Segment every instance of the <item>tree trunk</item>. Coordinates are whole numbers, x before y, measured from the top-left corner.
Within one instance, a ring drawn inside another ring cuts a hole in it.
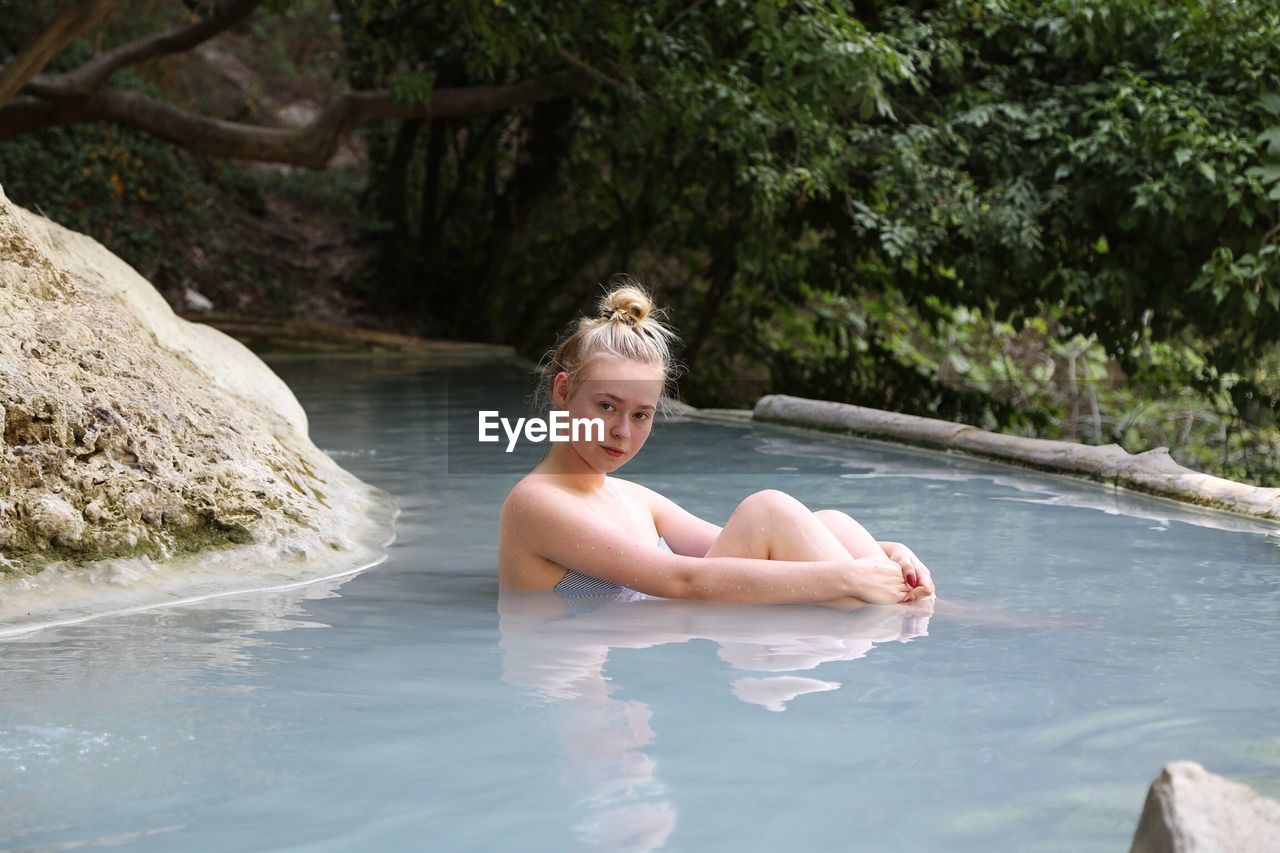
[[[446,151],[446,120],[435,119],[430,122],[427,144],[426,165],[421,196],[418,234],[422,254],[429,256],[434,255],[433,244],[437,238],[439,226],[437,216],[440,204],[441,172]]]
[[[355,127],[385,119],[472,115],[499,111],[560,99],[576,90],[578,84],[563,72],[504,86],[480,86],[434,90],[427,104],[399,105],[386,90],[346,92],[336,97],[309,125],[293,128],[274,128],[242,124],[200,115],[128,90],[104,90],[82,98],[50,101],[36,98],[22,98],[0,108],[0,142],[32,130],[63,125],[106,121],[128,126],[196,152],[221,157],[285,163],[322,170]]]
[[[487,336],[493,330],[486,304],[493,294],[508,251],[539,200],[555,185],[559,164],[569,148],[568,132],[572,115],[572,104],[566,100],[536,105],[530,123],[527,156],[522,158],[507,186],[495,198],[493,223],[483,251],[481,264],[460,317],[460,328],[465,336]]]
[[[727,244],[720,247],[714,255],[709,270],[709,287],[694,330],[690,336],[689,341],[682,358],[686,366],[691,369],[701,352],[714,327],[714,323],[724,299],[731,289],[733,282],[738,270],[737,249],[740,233],[736,228],[734,233],[727,235]]]
[[[389,253],[388,264],[390,274],[394,277],[392,284],[395,289],[393,304],[404,305],[408,296],[413,292],[413,266],[414,255],[407,218],[407,173],[413,157],[417,137],[423,124],[422,119],[412,119],[402,122],[396,134],[390,159],[382,173],[378,198],[379,215],[383,221],[392,225],[386,241]]]

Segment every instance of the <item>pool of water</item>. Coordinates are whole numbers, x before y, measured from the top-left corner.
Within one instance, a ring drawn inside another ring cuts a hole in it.
[[[780,487],[813,508],[842,507],[881,538],[904,540],[930,565],[940,593],[933,607],[882,607],[847,613],[816,607],[755,607],[655,600],[566,602],[549,595],[498,595],[495,530],[500,499],[537,457],[474,442],[477,409],[519,411],[528,383],[514,370],[434,371],[403,359],[293,358],[272,361],[309,411],[314,441],[355,474],[393,494],[403,509],[387,562],[348,579],[107,617],[4,639],[0,652],[0,847],[124,845],[132,849],[767,850],[789,849],[1112,850],[1127,847],[1149,783],[1167,760],[1191,759],[1273,797],[1280,792],[1280,542],[1266,525],[972,460],[762,426],[664,422],[624,473],[719,524],[750,491]]]

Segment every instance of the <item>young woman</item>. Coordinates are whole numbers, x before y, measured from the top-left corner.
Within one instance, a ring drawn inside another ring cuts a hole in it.
[[[501,510],[499,559],[501,584],[514,588],[606,593],[628,589],[658,597],[760,603],[893,604],[918,600],[935,593],[929,571],[904,544],[877,541],[846,513],[832,509],[813,512],[783,492],[764,489],[740,502],[723,528],[692,515],[661,494],[611,475],[639,452],[649,435],[661,395],[674,370],[669,345],[675,335],[658,318],[648,294],[626,281],[599,300],[600,317],[579,320],[576,329],[555,348],[545,371],[541,393],[572,418],[600,418],[605,424],[604,439],[555,442],[542,462],[512,489]]]

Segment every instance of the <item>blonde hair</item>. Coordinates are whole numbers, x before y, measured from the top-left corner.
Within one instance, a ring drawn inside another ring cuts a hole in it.
[[[562,371],[568,374],[570,395],[588,364],[596,358],[603,357],[631,360],[660,367],[664,375],[664,384],[671,384],[680,373],[671,353],[671,344],[678,339],[674,331],[662,321],[667,317],[664,309],[656,308],[648,291],[628,276],[620,275],[611,279],[609,290],[598,300],[596,318],[581,317],[570,326],[570,330],[544,358],[539,367],[540,381],[534,402],[537,409],[545,409],[552,401],[552,388],[555,376]],[[667,396],[665,390],[659,407],[664,409]]]

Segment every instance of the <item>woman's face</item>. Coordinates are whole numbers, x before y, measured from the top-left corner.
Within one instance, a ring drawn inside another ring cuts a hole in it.
[[[569,393],[567,373],[561,372],[555,377],[553,398],[557,407],[567,410],[571,418],[599,418],[604,424],[603,441],[596,441],[594,435],[571,442],[572,449],[594,469],[607,473],[618,469],[637,453],[649,436],[657,404],[664,385],[664,371],[660,366],[609,357],[598,357],[587,364],[576,387]]]

